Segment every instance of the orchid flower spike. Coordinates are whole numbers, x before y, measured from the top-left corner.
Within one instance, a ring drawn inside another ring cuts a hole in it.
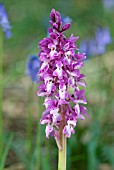
[[[50,23],[52,27],[48,29],[49,37],[45,38],[39,42],[39,47],[40,51],[39,56],[41,62],[41,66],[39,72],[39,79],[40,83],[38,93],[37,91],[38,96],[42,96],[45,97],[44,106],[45,104],[46,109],[43,113],[40,122],[42,124],[46,124],[46,137],[48,138],[52,135],[55,139],[59,148],[61,148],[60,143],[60,137],[59,133],[61,129],[66,138],[70,138],[71,134],[75,133],[74,129],[77,123],[78,119],[84,120],[84,115],[87,115],[87,109],[83,105],[87,103],[84,94],[85,90],[80,90],[80,86],[86,87],[86,83],[84,79],[85,75],[80,73],[80,70],[83,66],[83,59],[86,59],[85,53],[79,53],[77,45],[75,43],[79,37],[75,37],[71,34],[70,38],[66,38],[63,33],[70,28],[71,24],[70,23],[64,24],[63,23],[59,12],[55,11],[53,8],[50,15]]]

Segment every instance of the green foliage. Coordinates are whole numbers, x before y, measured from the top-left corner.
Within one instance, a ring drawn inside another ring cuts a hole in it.
[[[5,145],[6,145],[4,151],[2,155],[2,159],[0,161],[0,170],[4,170],[5,165],[7,156],[11,146],[11,144],[13,141],[13,135],[12,134],[8,137],[7,142]]]
[[[27,89],[29,89],[30,94],[29,95],[29,104],[24,106],[26,107],[38,106],[38,117],[32,117],[33,120],[32,125],[34,130],[29,134],[27,139],[30,145],[30,151],[28,156],[26,153],[26,146],[28,145],[25,137],[21,131],[21,135],[14,133],[15,138],[12,138],[12,135],[6,139],[4,152],[2,160],[1,169],[2,170],[5,164],[6,158],[11,148],[15,153],[19,162],[22,162],[27,170],[32,170],[36,167],[42,170],[57,170],[57,149],[54,139],[47,140],[45,137],[45,132],[44,127],[39,126],[38,122],[36,126],[36,121],[39,122],[40,116],[43,110],[43,99],[38,99],[37,102],[34,98],[37,89],[35,86],[34,94],[30,90],[31,83],[25,73],[26,62],[28,55],[33,54],[37,55],[38,51],[37,47],[39,40],[46,36],[46,29],[48,25],[49,14],[52,8],[56,9],[66,16],[70,16],[73,20],[72,28],[67,32],[66,36],[69,36],[72,31],[82,39],[94,36],[97,26],[110,26],[112,38],[114,35],[114,29],[113,18],[114,12],[106,12],[103,8],[101,1],[97,0],[70,0],[70,4],[68,0],[59,1],[39,0],[25,0],[21,1],[13,0],[12,1],[2,0],[5,4],[12,26],[12,38],[9,40],[4,39],[3,78],[3,89],[4,95],[3,101],[4,103],[9,96],[6,93],[6,89],[12,89],[15,87],[19,88],[21,84],[24,88],[24,91],[28,93]],[[103,56],[99,56],[85,62],[85,67],[83,71],[87,76],[87,89],[86,93],[88,104],[88,110],[89,116],[87,116],[85,121],[80,121],[77,123],[76,132],[68,141],[67,154],[67,169],[78,170],[92,170],[99,169],[99,165],[105,163],[114,168],[114,126],[113,128],[114,120],[113,112],[114,94],[114,90],[113,86],[114,82],[114,72],[113,65],[114,61],[113,57],[114,53],[114,48],[112,44],[107,50],[113,52],[108,52]],[[28,125],[28,131],[31,130],[31,116]],[[4,110],[5,117],[9,118]],[[17,98],[18,94],[15,92],[15,98]],[[25,95],[22,100],[26,100]],[[20,95],[23,92],[19,91]],[[17,111],[13,110],[14,114]],[[12,130],[9,128],[11,132],[16,129]],[[22,80],[22,79],[24,79],[24,84]]]

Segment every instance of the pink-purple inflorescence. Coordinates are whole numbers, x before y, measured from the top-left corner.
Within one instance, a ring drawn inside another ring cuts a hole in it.
[[[80,69],[84,66],[82,60],[86,58],[85,53],[80,54],[79,52],[75,53],[75,51],[78,51],[77,45],[75,43],[79,37],[74,37],[72,33],[69,39],[62,33],[70,28],[70,23],[63,25],[61,18],[60,13],[52,9],[50,16],[50,23],[53,27],[48,29],[49,34],[49,38],[45,38],[39,42],[39,46],[40,50],[39,57],[41,62],[41,66],[38,74],[40,83],[39,87],[39,91],[37,92],[38,96],[42,96],[45,97],[44,106],[45,104],[46,110],[42,113],[42,117],[40,121],[41,124],[46,124],[46,136],[48,139],[50,135],[55,137],[58,144],[59,138],[59,133],[62,123],[62,132],[66,138],[70,138],[71,134],[74,134],[74,129],[76,125],[78,119],[84,119],[84,117],[87,113],[87,109],[81,104],[87,104],[86,99],[84,95],[85,91],[79,89],[80,85],[86,87],[86,83],[84,79],[85,75],[80,73]]]

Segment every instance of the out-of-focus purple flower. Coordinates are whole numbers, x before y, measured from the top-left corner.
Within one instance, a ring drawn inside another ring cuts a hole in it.
[[[79,48],[81,53],[84,53],[85,52],[88,57],[89,54],[89,50],[88,52],[89,48],[89,45],[87,40],[82,40],[80,43],[80,44]]]
[[[97,50],[96,41],[93,39],[89,40],[83,40],[80,44],[80,52],[84,52],[84,50],[88,57],[89,56],[93,55],[93,56],[97,55]]]
[[[110,33],[109,28],[105,27],[105,28],[104,28],[101,27],[97,28],[95,36],[96,42],[99,43],[100,42],[102,44],[107,45],[111,43],[112,41]]]
[[[64,17],[62,17],[62,20],[63,24],[71,23],[70,24],[72,23],[72,19],[68,16]]]
[[[106,45],[105,45],[100,42],[98,42],[96,48],[96,55],[103,55],[106,51]]]
[[[100,28],[97,28],[95,36],[96,44],[97,50],[96,48],[97,53],[96,54],[100,55],[105,53],[106,51],[106,45],[107,45],[111,44],[112,40],[109,29],[108,27],[102,28],[103,27],[98,27]]]
[[[1,26],[3,31],[5,32],[6,38],[10,38],[11,36],[12,35],[10,29],[11,31],[11,27],[10,24],[8,20],[8,17],[4,6],[1,2],[0,5],[0,26]]]
[[[104,9],[109,11],[114,9],[114,0],[105,0],[101,1],[103,2]]]
[[[89,46],[88,50],[88,54],[91,55],[95,56],[95,54],[96,56],[98,51],[97,50],[97,44],[95,39],[91,39],[90,41],[89,39],[89,45],[87,46]]]
[[[96,42],[96,40],[94,39],[90,39],[92,40],[85,40],[80,43],[80,52],[83,52],[85,50],[86,53],[88,57],[91,56],[101,55],[105,53],[106,51],[106,45],[105,45],[100,41],[101,42]]]
[[[38,73],[40,66],[40,62],[38,57],[34,55],[31,55],[28,60],[26,66],[26,73],[29,77],[30,75],[30,77],[32,81],[32,82],[36,82],[38,79]]]
[[[65,134],[66,138],[70,138],[71,134],[75,133],[74,129],[76,125],[78,119],[84,119],[83,115],[87,115],[86,108],[82,105],[87,103],[84,94],[84,90],[80,90],[79,87],[81,86],[85,87],[86,83],[84,79],[85,75],[80,73],[80,70],[83,66],[83,59],[86,59],[85,53],[78,53],[80,52],[75,53],[76,50],[78,50],[77,46],[75,43],[79,37],[74,37],[73,33],[68,40],[63,33],[64,31],[69,29],[70,23],[63,24],[61,18],[60,13],[52,9],[50,16],[50,23],[52,27],[48,29],[49,37],[45,38],[39,42],[39,46],[40,50],[39,57],[41,61],[41,66],[39,72],[39,79],[40,83],[38,93],[37,91],[38,96],[44,96],[45,100],[44,104],[46,108],[42,115],[40,122],[42,124],[46,124],[46,137],[49,138],[49,136],[54,136],[59,148],[61,148],[60,143],[60,129],[64,135]],[[72,102],[73,106],[70,105]],[[71,91],[72,88],[72,93]]]
[[[108,45],[112,43],[112,39],[110,33],[109,28],[105,27],[105,28],[100,27],[98,28],[97,29],[95,34],[95,38],[94,39],[86,40],[81,41],[80,46],[80,51],[83,52],[85,51],[87,55],[88,56],[92,56],[101,55],[105,53],[106,51],[106,45]]]

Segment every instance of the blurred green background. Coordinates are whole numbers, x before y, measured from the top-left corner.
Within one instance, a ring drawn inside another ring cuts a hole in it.
[[[39,125],[39,119],[43,110],[43,99],[36,96],[37,85],[33,85],[30,78],[26,74],[26,62],[29,55],[33,54],[37,55],[39,51],[37,47],[40,40],[47,36],[47,31],[49,16],[51,9],[54,8],[60,12],[63,16],[69,16],[72,20],[72,27],[66,32],[66,36],[69,37],[71,33],[79,37],[78,46],[83,39],[89,39],[95,36],[95,32],[98,27],[109,27],[112,39],[112,43],[106,47],[106,53],[102,55],[91,56],[90,59],[85,61],[85,66],[82,72],[87,76],[87,84],[86,93],[88,104],[87,106],[89,114],[84,121],[79,121],[77,125],[75,134],[68,140],[67,151],[67,170],[114,170],[114,43],[113,39],[114,35],[114,8],[107,6],[107,10],[103,5],[103,0],[45,0],[0,0],[4,4],[9,17],[10,22],[12,26],[12,35],[11,39],[4,39],[3,76],[3,106],[2,108],[4,116],[4,151],[8,143],[9,136],[13,133],[13,137],[5,163],[5,169],[8,170],[57,170],[57,147],[53,137],[48,140],[45,137],[45,127]]]

